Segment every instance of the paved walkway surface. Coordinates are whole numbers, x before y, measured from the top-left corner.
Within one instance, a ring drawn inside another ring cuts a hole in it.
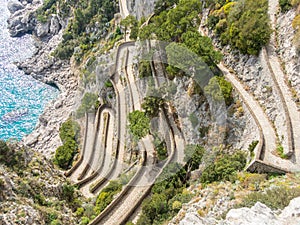
[[[298,110],[297,106],[293,99],[290,89],[287,84],[286,76],[283,71],[280,62],[280,60],[276,52],[276,34],[274,31],[271,36],[271,40],[269,45],[267,47],[267,51],[269,58],[270,64],[274,72],[275,76],[285,100],[291,120],[292,129],[295,155],[292,159],[300,168],[300,114]],[[278,11],[279,4],[279,0],[269,0],[269,13],[271,21],[272,27],[275,31],[276,27],[276,15]]]
[[[273,154],[276,152],[276,137],[274,129],[271,123],[263,110],[257,101],[253,97],[253,96],[246,91],[243,86],[241,82],[232,74],[229,71],[223,64],[219,64],[218,66],[221,70],[225,76],[233,85],[242,98],[249,108],[254,114],[260,125],[261,126],[264,138],[264,147],[263,152],[264,150],[263,158],[262,160],[271,164],[275,166],[278,166],[289,171],[295,171],[299,170],[299,164],[296,163],[290,160],[285,160],[278,157]]]
[[[103,115],[109,113],[110,115],[109,123],[107,125],[107,132],[106,137],[103,136],[103,132],[104,132],[102,127],[102,132],[99,132],[99,137],[98,135],[99,143],[97,148],[96,146],[96,150],[94,163],[93,170],[97,172],[97,175],[83,186],[83,187],[79,189],[81,190],[85,197],[92,197],[95,195],[90,192],[90,188],[96,180],[103,178],[109,170],[111,162],[112,164],[113,154],[114,132],[114,127],[115,121],[114,114],[108,110],[104,110],[102,113],[101,118],[102,118],[101,122],[103,125]],[[107,142],[106,148],[103,143],[103,142],[105,137],[106,138]]]
[[[94,138],[95,136],[95,113],[88,113],[87,115],[88,117],[86,127],[87,125],[87,134],[85,134],[86,137],[84,149],[83,150],[84,154],[83,156],[83,160],[79,167],[74,171],[70,177],[70,179],[74,182],[78,182],[78,178],[88,163],[89,160],[91,155],[92,155]]]

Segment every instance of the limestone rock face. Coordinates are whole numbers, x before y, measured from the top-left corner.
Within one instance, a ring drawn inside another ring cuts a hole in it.
[[[156,0],[128,0],[127,2],[127,6],[130,13],[131,14],[136,16],[139,21],[142,17],[148,18],[147,17],[153,13]]]
[[[61,25],[58,17],[56,16],[58,15],[54,15],[51,17],[49,30],[51,34],[56,35],[54,34],[58,34],[61,28]]]
[[[237,209],[232,209],[226,214],[226,219],[218,221],[211,217],[201,217],[198,213],[193,210],[188,210],[185,216],[179,223],[181,225],[228,225],[275,225],[285,225],[287,224],[292,225],[296,225],[300,224],[300,197],[291,200],[289,205],[278,214],[270,209],[265,205],[259,202],[256,203],[253,207],[249,208],[246,207]]]
[[[286,224],[292,225],[296,225],[300,224],[300,197],[299,197],[292,200],[291,201],[288,207],[285,208],[282,212],[279,217],[280,217],[281,221]]]
[[[43,37],[47,35],[49,31],[50,23],[48,22],[44,23],[38,22],[36,28],[36,35],[39,37]]]
[[[268,224],[278,225],[282,224],[277,218],[275,214],[265,205],[259,202],[257,202],[253,207],[249,208],[247,208],[233,209],[229,211],[226,217],[225,224],[232,225],[236,224],[253,225],[261,224],[262,225],[270,225]]]

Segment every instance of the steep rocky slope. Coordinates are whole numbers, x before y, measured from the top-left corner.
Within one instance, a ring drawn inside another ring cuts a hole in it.
[[[9,23],[12,35],[20,35],[25,32],[31,31],[40,38],[40,49],[34,57],[18,66],[26,72],[41,81],[57,86],[62,92],[58,99],[47,107],[44,113],[40,118],[37,128],[33,133],[24,139],[24,143],[49,157],[61,143],[58,133],[60,125],[80,103],[76,97],[80,98],[86,92],[99,93],[108,104],[114,105],[114,96],[111,90],[107,93],[101,93],[102,88],[109,84],[105,84],[113,67],[114,55],[110,49],[118,43],[120,37],[117,31],[120,15],[116,15],[112,23],[112,30],[101,31],[106,40],[94,45],[92,51],[82,55],[81,92],[77,95],[79,72],[73,70],[68,60],[59,60],[53,57],[51,53],[63,39],[63,33],[67,23],[56,15],[52,15],[46,23],[41,23],[32,16],[33,7],[28,2],[25,7],[16,2],[11,4],[10,10],[14,13]],[[70,186],[66,182],[62,175],[54,169],[52,165],[37,153],[26,153],[26,165],[21,171],[16,168],[12,169],[6,166],[1,166],[2,173],[0,177],[1,195],[3,201],[0,205],[1,209],[4,213],[0,217],[0,222],[7,224],[13,223],[29,224],[33,223],[42,224],[52,223],[73,224],[79,223],[72,213],[81,203],[77,201],[78,193]],[[296,197],[299,191],[298,175],[294,175],[272,179],[263,175],[239,173],[237,181],[216,183],[206,186],[197,184],[203,168],[192,174],[195,184],[188,190],[196,196],[189,204],[184,204],[177,217],[172,220],[171,224],[247,224],[250,220],[267,223],[282,224],[283,219],[297,222],[299,218],[291,213],[298,210],[297,199],[292,201],[289,207],[282,211],[273,211],[258,202],[252,209],[244,208],[227,212],[230,208],[242,206],[242,202],[252,193],[263,193],[278,187],[283,187],[282,193],[289,188],[293,188],[294,193],[289,196]],[[226,126],[222,127],[222,131],[211,129],[207,134],[206,127],[214,127],[214,122],[208,112],[208,105],[198,96],[193,94],[194,89],[192,80],[185,77],[177,77],[169,83],[176,87],[173,98],[174,111],[179,117],[179,122],[187,144],[202,144],[209,149],[223,144],[233,151],[237,149],[248,150],[250,145],[259,138],[259,131],[248,109],[239,99],[238,93],[233,92],[234,103],[222,112]],[[225,64],[231,69],[235,71],[240,80],[246,84],[247,90],[255,96],[276,128],[279,141],[284,147],[288,146],[284,139],[286,118],[277,92],[271,79],[267,74],[262,55],[258,57],[245,55],[237,51],[231,51],[230,46],[221,46],[216,38],[214,44],[223,51]],[[279,16],[279,36],[278,40],[284,46],[279,48],[279,52],[286,63],[287,72],[292,85],[298,92],[299,82],[298,77],[299,62],[295,51],[292,45],[293,31],[289,24],[293,15],[293,11]],[[125,1],[129,11],[139,19],[150,15],[153,11],[155,1],[144,1]],[[96,23],[89,26],[85,31],[92,36],[98,34],[99,29],[94,27]],[[141,82],[141,90],[147,90],[148,82]],[[132,66],[138,75],[138,64],[135,60]],[[81,44],[75,51],[77,53],[86,46]],[[128,98],[126,109],[133,108]],[[288,32],[288,38],[284,38],[283,32]],[[126,146],[131,146],[129,137]],[[64,195],[70,191],[73,195]],[[147,93],[140,93],[143,97]],[[84,209],[86,213],[90,209]],[[174,208],[178,208],[175,203]]]
[[[82,203],[80,193],[69,184],[61,172],[60,172],[42,155],[29,149],[13,144],[9,144],[8,150],[1,140],[1,155],[5,154],[5,159],[1,158],[0,163],[0,224],[6,225],[13,224],[79,224],[73,213]]]
[[[196,195],[191,202],[184,205],[177,215],[169,224],[172,225],[178,224],[182,225],[199,224],[207,225],[220,224],[276,224],[280,225],[287,224],[298,224],[300,219],[299,212],[299,198],[292,198],[300,195],[299,182],[299,175],[290,175],[272,178],[268,180],[265,175],[240,173],[238,179],[235,183],[225,182],[211,184],[206,187],[201,185],[192,186],[189,190]],[[239,208],[243,206],[248,206],[244,208]]]

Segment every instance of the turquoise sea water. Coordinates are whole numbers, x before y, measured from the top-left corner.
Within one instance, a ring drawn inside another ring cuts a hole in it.
[[[16,139],[20,140],[24,135],[31,133],[36,125],[39,116],[43,111],[46,104],[58,95],[58,90],[35,80],[30,76],[26,75],[15,66],[12,62],[21,61],[32,55],[35,49],[33,41],[29,35],[19,38],[11,38],[6,27],[7,26],[6,21],[9,15],[9,11],[7,9],[7,0],[0,0],[0,64],[0,139]]]

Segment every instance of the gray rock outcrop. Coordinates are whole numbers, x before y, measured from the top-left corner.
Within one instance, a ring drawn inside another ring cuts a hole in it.
[[[232,209],[226,214],[226,219],[222,220],[217,220],[213,218],[207,218],[202,217],[196,212],[192,210],[188,211],[183,219],[178,223],[181,225],[228,225],[240,225],[238,224],[247,225],[296,225],[300,224],[300,197],[299,197],[292,200],[288,206],[279,213],[273,211],[265,205],[259,202],[256,203],[253,207],[249,208],[246,207],[237,209]]]
[[[13,14],[11,16],[8,20],[8,28],[10,33],[12,37],[20,36],[26,33],[31,33],[34,29],[36,24],[36,20],[34,16],[34,12],[30,10],[24,9],[23,10],[19,10],[17,11]]]
[[[9,11],[11,12],[9,13],[14,13],[19,10],[24,9],[24,7],[19,1],[15,0],[12,0],[8,2],[8,6],[7,6]]]
[[[156,0],[128,0],[127,2],[127,6],[130,13],[131,14],[136,16],[139,21],[142,17],[148,18],[147,17],[153,13]]]

